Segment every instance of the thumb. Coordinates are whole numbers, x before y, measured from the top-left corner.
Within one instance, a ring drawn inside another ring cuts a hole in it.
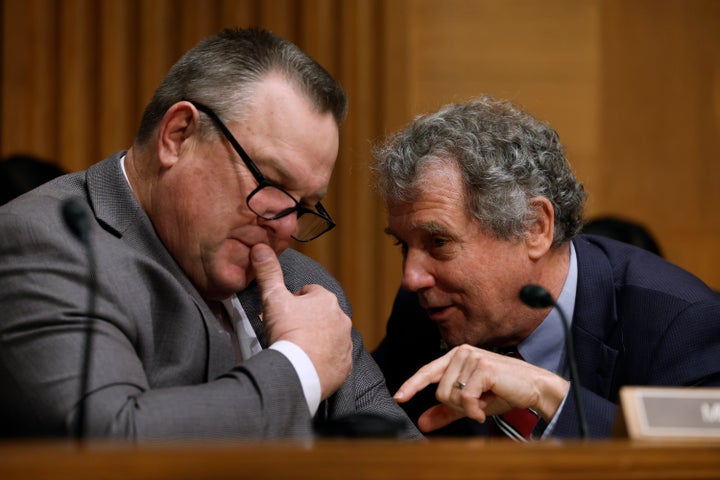
[[[250,256],[258,285],[260,289],[264,307],[267,300],[278,295],[285,295],[289,293],[284,283],[284,279],[281,267],[277,257],[272,248],[265,244],[257,244],[252,247]]]
[[[465,416],[464,414],[453,409],[443,404],[439,404],[429,408],[418,419],[418,428],[423,432],[430,432],[443,427]]]

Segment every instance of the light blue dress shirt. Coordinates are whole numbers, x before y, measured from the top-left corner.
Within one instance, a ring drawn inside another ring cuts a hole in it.
[[[518,351],[524,360],[534,365],[553,372],[567,379],[569,370],[566,357],[565,336],[565,329],[561,317],[556,308],[553,308],[539,326],[522,342],[518,346]],[[570,246],[570,264],[567,276],[560,295],[556,301],[565,314],[570,327],[572,323],[576,297],[578,272],[576,251],[571,241]],[[543,438],[550,436],[565,403],[566,396],[543,434]]]

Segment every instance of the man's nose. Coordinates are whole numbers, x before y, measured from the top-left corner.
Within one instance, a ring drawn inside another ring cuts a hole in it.
[[[290,237],[296,233],[298,224],[297,215],[294,211],[293,213],[274,220],[268,220],[258,217],[258,225],[271,230],[274,235],[284,238],[290,239]]]
[[[402,286],[407,290],[415,292],[431,287],[434,283],[434,277],[430,272],[428,265],[428,256],[420,252],[409,250],[404,260],[403,265]]]

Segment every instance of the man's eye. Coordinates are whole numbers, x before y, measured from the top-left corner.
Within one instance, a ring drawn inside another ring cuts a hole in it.
[[[431,243],[434,249],[435,248],[441,248],[447,245],[450,242],[445,238],[438,237],[434,237],[431,239]]]
[[[392,244],[395,246],[400,246],[402,252],[406,252],[407,250],[407,245],[406,243],[399,240],[397,240]]]

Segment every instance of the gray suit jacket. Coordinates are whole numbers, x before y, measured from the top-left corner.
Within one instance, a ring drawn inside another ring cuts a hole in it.
[[[229,334],[219,324],[202,298],[164,247],[123,176],[119,163],[122,151],[86,170],[59,178],[0,208],[0,430],[5,435],[65,435],[71,430],[78,406],[89,292],[88,259],[82,244],[67,231],[59,207],[66,198],[78,197],[92,210],[91,240],[97,263],[93,344],[86,412],[90,435],[136,439],[210,438],[217,437],[304,437],[312,434],[312,422],[298,377],[289,361],[280,352],[266,349],[243,363],[237,362]],[[330,419],[354,413],[376,413],[404,422],[406,437],[420,435],[391,398],[380,371],[364,347],[359,333],[353,329],[353,371],[339,391],[321,405],[317,415]],[[289,248],[280,258],[288,288],[294,292],[307,283],[318,283],[336,294],[344,310],[350,315],[350,305],[339,283],[316,262]],[[255,284],[238,295],[250,318],[258,315],[262,304]]]

